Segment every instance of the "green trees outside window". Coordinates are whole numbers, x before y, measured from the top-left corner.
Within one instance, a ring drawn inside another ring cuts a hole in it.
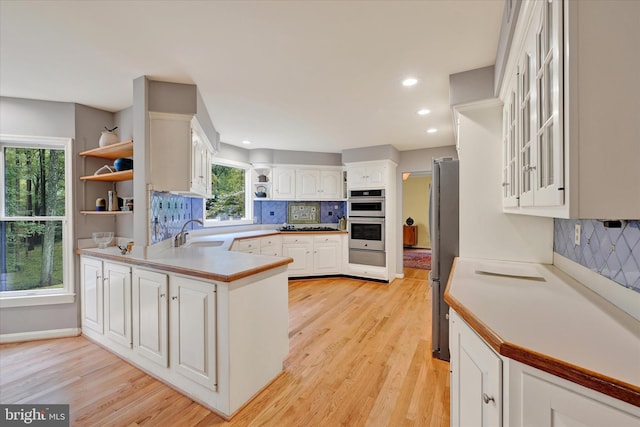
[[[213,197],[206,200],[206,219],[220,220],[220,221],[241,219],[246,217],[246,206],[245,169],[215,164],[212,167],[212,191]]]
[[[2,220],[0,224],[0,291],[32,290],[63,287],[63,222],[65,218],[65,151],[61,149],[8,147],[4,146],[2,152],[2,166],[4,178],[4,202]]]

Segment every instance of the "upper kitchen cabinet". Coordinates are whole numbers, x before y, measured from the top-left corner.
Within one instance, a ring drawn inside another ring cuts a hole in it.
[[[640,2],[588,2],[553,0],[544,2],[532,0],[523,2],[514,34],[500,93],[504,106],[503,141],[503,205],[505,212],[564,218],[629,219],[640,218],[640,174],[636,159],[640,158],[640,120],[637,115],[640,108],[640,82],[637,78],[640,56],[629,53],[636,51],[640,35]]]
[[[298,200],[338,200],[344,198],[342,188],[342,171],[340,167],[335,169],[300,169],[296,170],[296,175],[295,179],[296,185],[296,196]]]
[[[296,174],[295,168],[289,167],[280,167],[278,166],[273,168],[273,192],[272,196],[274,199],[295,200],[296,190],[295,180]]]
[[[395,173],[395,164],[389,161],[374,161],[370,162],[360,162],[347,164],[347,186],[349,189],[354,188],[386,188],[391,181],[390,174]]]
[[[168,191],[191,197],[210,197],[211,191],[211,168],[213,152],[213,147],[195,117],[187,115],[150,112],[150,161],[149,182],[155,191]]]

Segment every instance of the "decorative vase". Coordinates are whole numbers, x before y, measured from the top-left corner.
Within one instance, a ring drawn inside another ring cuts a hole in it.
[[[112,131],[102,131],[101,138],[100,136],[99,142],[99,146],[101,147],[105,147],[119,142],[119,138],[117,134]]]

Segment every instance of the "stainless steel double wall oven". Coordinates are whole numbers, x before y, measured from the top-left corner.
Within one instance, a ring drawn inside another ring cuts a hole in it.
[[[385,267],[386,263],[385,254],[385,198],[383,189],[374,189],[372,190],[350,190],[348,201],[349,235],[349,262],[351,263]]]

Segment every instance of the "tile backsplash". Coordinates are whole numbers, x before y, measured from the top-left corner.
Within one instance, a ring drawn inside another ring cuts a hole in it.
[[[296,202],[269,200],[260,201],[254,200],[254,214],[255,222],[261,224],[282,224],[288,221],[288,214],[289,204],[294,204],[299,205],[305,202]],[[319,223],[327,224],[328,223],[338,223],[338,216],[344,216],[346,211],[346,202],[342,201],[324,201],[318,202],[320,206],[320,212]]]
[[[150,233],[151,243],[157,243],[172,237],[180,231],[186,220],[193,219],[202,219],[202,204],[201,199],[196,199],[163,192],[156,192],[152,191],[150,196],[151,204],[151,212]],[[192,223],[188,229],[200,228],[200,224]]]
[[[149,233],[152,245],[172,237],[180,231],[185,221],[192,219],[202,219],[203,205],[203,200],[199,198],[190,198],[169,193],[152,191],[150,196],[151,204],[151,221],[149,225]],[[269,200],[260,201],[256,200],[253,204],[254,212],[253,211],[254,223],[261,224],[276,224],[280,225],[288,221],[287,217],[289,204],[294,203],[298,204],[302,202],[296,202]],[[346,211],[346,202],[342,201],[320,201],[320,214],[319,223],[338,223],[338,216],[344,216]],[[188,230],[202,228],[198,223],[193,223],[188,226]]]
[[[602,222],[597,220],[576,220],[554,219],[554,251],[563,256],[586,267],[599,274],[610,279],[619,284],[640,293],[640,220],[624,221],[621,228],[606,228]],[[580,245],[574,245],[574,232],[576,223],[581,224],[581,234]]]

